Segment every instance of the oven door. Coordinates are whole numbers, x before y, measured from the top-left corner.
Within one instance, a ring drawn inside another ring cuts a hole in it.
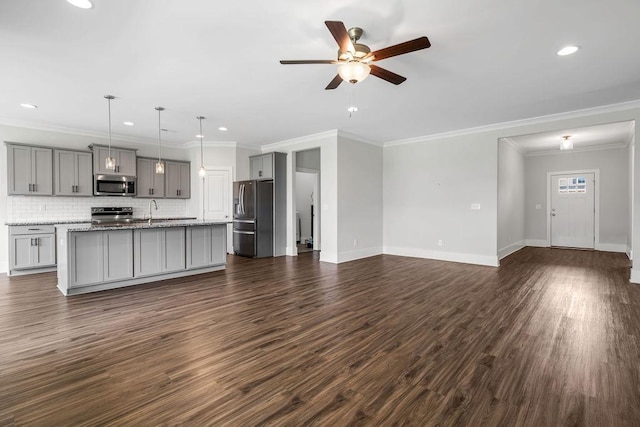
[[[135,187],[135,177],[108,175],[95,175],[94,192],[95,196],[135,196],[136,192]]]

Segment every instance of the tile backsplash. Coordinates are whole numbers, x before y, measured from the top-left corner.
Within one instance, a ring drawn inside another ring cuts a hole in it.
[[[27,196],[7,196],[7,223],[26,222],[36,220],[50,221],[61,220],[91,220],[90,207],[116,206],[133,206],[135,217],[143,217],[149,210],[149,199],[140,199],[125,197],[49,197]],[[159,210],[153,210],[153,216],[158,218],[167,217],[186,217],[186,201],[179,199],[156,199]]]

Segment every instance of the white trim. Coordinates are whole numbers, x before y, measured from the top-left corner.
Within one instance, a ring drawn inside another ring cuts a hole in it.
[[[522,156],[526,155],[526,153],[522,148],[522,147],[517,144],[512,138],[508,137],[499,138],[499,141],[503,141],[506,143],[517,152]]]
[[[337,137],[339,131],[335,129],[328,131],[291,139],[278,142],[267,144],[257,148],[258,150],[262,150],[263,153],[274,151],[274,150],[294,146],[298,144],[311,141],[315,141],[319,139],[330,137]]]
[[[501,260],[509,255],[518,251],[526,246],[525,241],[526,240],[523,240],[516,242],[503,248],[498,251],[498,256],[499,260]]]
[[[627,248],[626,244],[604,243],[596,243],[594,249],[598,251],[611,252],[621,253],[625,253],[627,252]]]
[[[81,136],[104,139],[108,139],[108,133],[104,132],[97,132],[44,124],[33,122],[24,121],[5,118],[0,118],[0,125],[16,127],[67,134]],[[157,140],[128,136],[117,134],[112,134],[112,140],[130,142],[146,145],[157,145],[158,144]],[[183,144],[163,140],[164,143],[175,148],[181,148]]]
[[[436,251],[416,248],[394,247],[385,246],[383,249],[383,254],[421,258],[470,264],[490,266],[495,267],[499,267],[499,261],[497,256],[493,256],[473,254],[450,252]]]
[[[338,254],[335,252],[329,252],[323,249],[320,253],[320,260],[321,262],[325,262],[337,264],[339,263],[338,258]]]
[[[633,261],[633,251],[628,248],[627,249],[625,252],[626,254],[629,259],[629,260]]]
[[[546,240],[540,239],[526,239],[525,242],[526,246],[531,247],[550,247],[550,243]]]
[[[337,132],[337,136],[339,137],[343,137],[349,139],[353,141],[359,142],[376,146],[380,147],[384,146],[382,142],[378,142],[371,140],[367,139],[363,137],[349,132],[338,129]]]
[[[600,151],[603,150],[624,148],[628,147],[628,144],[622,143],[616,143],[614,144],[600,145],[596,145],[587,147],[577,148],[570,150],[560,150],[559,148],[554,150],[535,151],[531,151],[524,154],[527,157],[537,156],[556,155],[565,155],[580,152]]]
[[[551,177],[555,175],[561,175],[582,174],[593,173],[595,182],[594,187],[594,250],[600,243],[600,173],[599,169],[586,169],[584,170],[562,171],[547,172],[547,218],[546,222],[547,230],[547,241],[551,243]]]
[[[382,254],[382,247],[372,247],[370,248],[364,248],[351,251],[342,252],[338,254],[338,263],[341,263],[370,257],[380,255]]]
[[[496,131],[508,129],[520,126],[524,126],[542,124],[554,121],[565,120],[626,110],[640,108],[640,100],[620,103],[554,114],[535,117],[525,119],[499,123],[451,131],[399,140],[385,142],[382,146],[387,147],[424,142],[435,140],[484,132]]]
[[[233,141],[203,141],[203,147],[216,147],[235,148],[237,147],[237,143]],[[183,148],[200,148],[200,141],[190,141],[182,145]]]
[[[631,271],[630,279],[630,283],[639,284],[640,284],[640,270],[632,268]]]

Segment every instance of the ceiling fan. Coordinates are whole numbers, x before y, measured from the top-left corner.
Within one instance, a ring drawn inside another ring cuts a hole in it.
[[[370,48],[363,44],[357,43],[364,32],[362,28],[356,27],[347,30],[342,21],[324,21],[339,46],[338,56],[337,60],[281,60],[280,63],[285,65],[298,64],[339,64],[338,73],[326,87],[325,90],[336,89],[343,80],[354,84],[363,80],[370,74],[394,84],[398,85],[404,82],[407,78],[370,63],[387,58],[404,54],[423,49],[429,48],[431,44],[426,36],[371,52]]]

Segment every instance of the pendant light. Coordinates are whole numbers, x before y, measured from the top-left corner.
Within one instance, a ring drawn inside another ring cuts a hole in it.
[[[201,161],[201,165],[199,171],[199,176],[201,177],[205,177],[206,173],[205,167],[204,167],[203,146],[203,139],[202,124],[202,120],[206,118],[203,116],[199,116],[195,117],[199,120],[200,133],[199,134],[200,141]]]
[[[111,100],[115,99],[115,96],[111,95],[105,95],[104,97],[108,102],[108,119],[109,141],[109,145],[108,156],[105,160],[105,169],[110,170],[115,170],[116,166],[114,157],[112,157],[111,152],[112,135],[111,128]]]
[[[164,174],[164,164],[161,159],[161,134],[162,130],[161,125],[161,112],[165,109],[162,107],[155,107],[155,108],[158,112],[158,136],[159,148],[158,161],[155,165],[155,173],[158,174]]]

